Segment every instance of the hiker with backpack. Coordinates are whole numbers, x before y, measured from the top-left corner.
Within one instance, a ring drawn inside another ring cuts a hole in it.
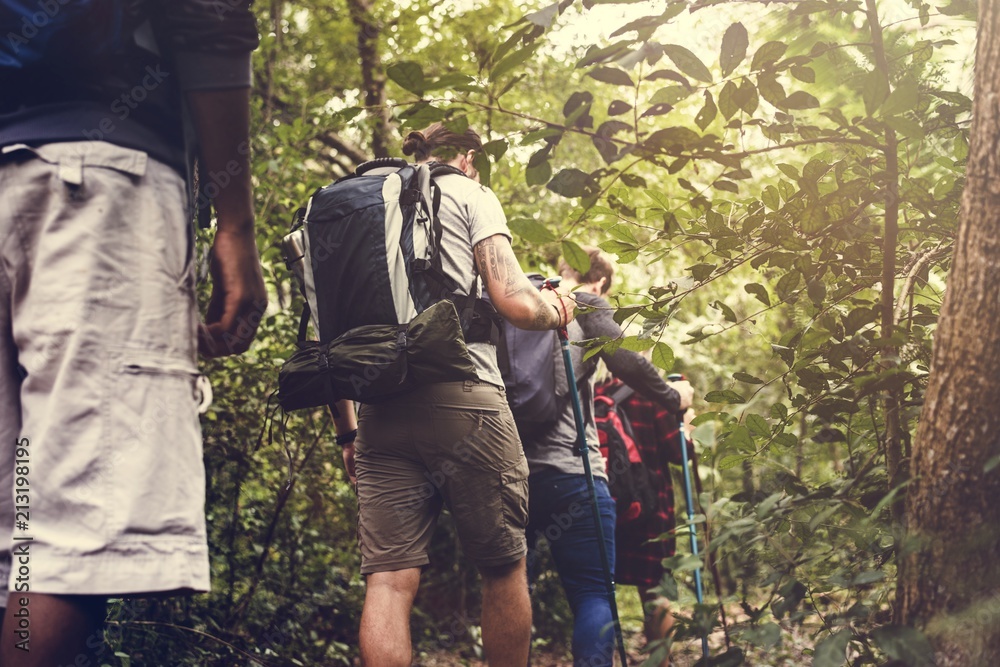
[[[648,643],[665,638],[674,624],[667,599],[653,592],[660,584],[666,572],[661,562],[675,553],[675,531],[674,492],[669,464],[681,465],[681,440],[677,415],[635,391],[619,379],[613,377],[596,387],[596,406],[599,432],[607,429],[608,435],[601,434],[602,440],[628,442],[641,462],[645,483],[653,492],[650,506],[630,515],[620,513],[615,536],[615,555],[616,583],[637,586],[644,611],[644,632]],[[612,487],[612,493],[621,508],[621,495]],[[669,657],[665,654],[660,667],[669,666]]]
[[[529,547],[534,558],[536,542],[543,537],[548,541],[553,559],[574,615],[572,650],[576,667],[612,666],[614,642],[612,609],[597,536],[602,533],[613,573],[616,509],[608,487],[608,478],[598,444],[593,412],[594,376],[599,356],[613,373],[669,411],[677,411],[690,405],[693,393],[688,383],[678,383],[674,388],[664,382],[650,362],[633,352],[620,348],[612,354],[603,352],[584,362],[584,349],[574,345],[570,351],[586,425],[586,436],[602,525],[598,526],[588,508],[592,502],[582,459],[577,452],[578,434],[572,401],[561,398],[555,419],[545,426],[535,423],[522,430],[523,443],[530,470],[529,484],[530,510],[528,530]],[[601,337],[620,338],[624,333],[613,317],[613,309],[605,297],[611,286],[615,269],[607,257],[596,248],[587,248],[591,267],[583,276],[564,261],[559,266],[563,289],[571,290],[579,305],[586,308],[567,329],[571,342]],[[554,365],[557,375],[551,386],[555,392],[567,376],[561,358]],[[514,350],[510,353],[514,358],[521,352]]]
[[[6,667],[100,664],[112,661],[103,630],[107,597],[204,592],[210,590],[199,399],[198,351],[211,357],[239,353],[249,348],[267,301],[256,245],[249,162],[250,55],[259,41],[249,1],[228,1],[224,14],[209,0],[0,2],[0,206],[0,577],[6,611],[0,638],[0,663]],[[218,219],[211,257],[213,291],[205,324],[199,324],[195,288],[192,210],[186,178],[197,146],[203,175],[225,175],[209,192]],[[182,110],[186,104],[191,131],[186,133]]]
[[[483,580],[482,640],[489,665],[522,667],[527,663],[532,616],[525,572],[528,468],[507,401],[497,361],[495,336],[471,336],[472,327],[463,324],[464,349],[438,356],[440,363],[452,362],[451,356],[471,357],[472,379],[425,383],[401,393],[364,399],[364,394],[394,372],[389,363],[401,346],[382,346],[384,364],[359,370],[340,390],[362,397],[355,430],[353,402],[341,399],[332,407],[348,473],[356,484],[359,505],[358,536],[367,588],[359,633],[362,664],[405,667],[411,664],[410,615],[422,568],[429,563],[429,544],[441,506],[450,508],[465,555],[477,565]],[[519,328],[543,330],[565,326],[574,317],[574,301],[551,290],[540,294],[523,274],[516,259],[502,206],[493,192],[480,184],[473,162],[483,143],[472,128],[458,134],[437,123],[406,136],[402,150],[428,169],[438,194],[431,194],[441,232],[430,264],[414,265],[408,240],[374,271],[383,274],[386,267],[412,266],[385,283],[411,281],[408,290],[395,289],[389,303],[403,294],[417,294],[414,284],[424,274],[432,283],[457,285],[461,291],[418,312],[418,318],[443,304],[446,312],[474,315],[480,280],[497,312]],[[396,182],[413,174],[413,166],[376,160],[373,165],[359,167],[357,175],[330,190],[355,188],[399,192]],[[370,310],[378,275],[370,279],[334,284],[340,298],[350,302],[356,292],[358,308]],[[418,309],[387,315],[401,335],[419,335],[405,321]],[[319,192],[310,203],[305,226],[318,224],[324,206]],[[419,372],[439,372],[424,365],[416,370],[411,361],[397,382],[416,381]],[[423,341],[427,345],[450,344],[456,341]],[[326,270],[313,259],[313,270]],[[344,220],[330,220],[330,224],[344,226]],[[395,213],[395,203],[384,209]]]

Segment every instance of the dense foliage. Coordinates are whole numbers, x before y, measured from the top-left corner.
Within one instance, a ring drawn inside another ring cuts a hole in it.
[[[941,6],[921,2],[818,0],[748,6],[719,0],[651,2],[567,0],[555,3],[314,0],[293,4],[258,3],[264,43],[256,56],[254,167],[262,253],[274,303],[248,356],[208,363],[216,401],[204,420],[214,591],[190,600],[118,605],[112,634],[122,665],[233,665],[255,658],[272,665],[350,664],[363,592],[354,538],[355,500],[342,472],[329,418],[324,413],[282,416],[272,408],[277,368],[292,348],[299,304],[276,245],[293,213],[315,188],[345,173],[368,154],[395,153],[401,133],[439,119],[457,130],[472,124],[488,141],[479,168],[504,203],[524,266],[551,271],[559,254],[583,270],[588,260],[580,245],[598,244],[621,264],[615,316],[630,332],[625,339],[593,341],[593,347],[650,350],[657,366],[685,372],[700,390],[696,435],[706,484],[698,526],[709,518],[725,584],[717,596],[738,613],[735,646],[724,664],[740,664],[742,651],[774,648],[793,634],[809,636],[816,667],[883,663],[889,657],[914,665],[928,664],[926,641],[916,630],[893,624],[892,609],[901,510],[910,441],[926,384],[931,343],[957,220],[968,142],[971,5],[962,0]],[[423,647],[475,652],[478,606],[474,572],[461,558],[446,519],[419,601],[414,635]],[[685,586],[697,561],[681,553],[663,591],[680,602],[680,641],[718,624],[713,606],[694,607]],[[536,591],[536,635],[561,641],[569,618],[554,577],[545,576]]]

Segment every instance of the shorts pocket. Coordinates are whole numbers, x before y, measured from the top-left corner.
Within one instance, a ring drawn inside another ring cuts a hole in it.
[[[112,367],[112,383],[107,407],[110,429],[106,462],[111,495],[115,497],[113,529],[127,533],[193,536],[203,532],[204,474],[200,428],[197,411],[200,400],[197,384],[198,371],[193,360],[161,354],[125,351],[116,354],[117,358]]]
[[[526,459],[522,456],[516,464],[500,472],[500,500],[505,530],[512,550],[518,549],[525,544],[525,534],[528,518],[528,465]]]

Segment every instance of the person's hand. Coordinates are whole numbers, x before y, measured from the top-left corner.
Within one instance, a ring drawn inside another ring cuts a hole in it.
[[[694,410],[689,408],[684,412],[683,425],[688,442],[690,442],[692,438],[694,429],[692,422],[696,414]]]
[[[562,294],[557,289],[541,289],[539,295],[549,308],[554,306],[559,314],[559,323],[556,329],[565,326],[574,319],[576,311],[576,301],[572,295]]]
[[[355,446],[352,442],[343,446],[342,447],[342,454],[345,468],[351,484],[356,490],[357,482],[355,463]]]
[[[694,390],[690,383],[686,380],[679,380],[677,381],[667,382],[671,387],[677,391],[680,397],[680,411],[686,411],[693,403]]]
[[[250,346],[267,306],[267,297],[254,233],[253,225],[225,226],[220,224],[211,249],[210,268],[213,283],[211,296],[204,324],[199,327],[198,338],[200,354],[207,357],[216,357],[243,353]]]

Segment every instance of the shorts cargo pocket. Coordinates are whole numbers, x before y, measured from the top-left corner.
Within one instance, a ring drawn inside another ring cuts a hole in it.
[[[193,360],[152,352],[123,351],[115,353],[107,408],[110,424],[109,453],[105,463],[108,478],[112,485],[108,492],[121,502],[112,503],[115,528],[126,533],[193,536],[203,530],[204,476],[200,428],[197,411],[200,400],[197,384],[198,372]]]
[[[503,515],[504,527],[509,546],[512,551],[521,548],[525,543],[525,533],[528,517],[528,467],[526,459],[522,456],[516,464],[500,472],[500,482],[501,510]]]

